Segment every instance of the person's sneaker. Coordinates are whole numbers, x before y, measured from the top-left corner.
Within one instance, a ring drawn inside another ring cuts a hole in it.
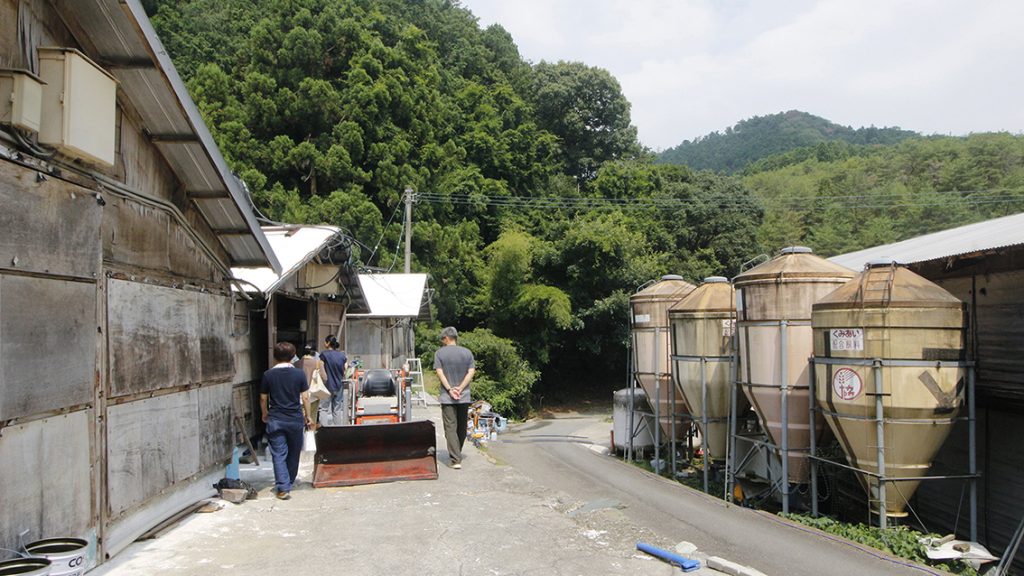
[[[453,469],[461,469],[462,467],[461,463],[455,462],[452,466]]]
[[[288,500],[291,498],[290,493],[291,492],[277,492],[276,497],[280,500]]]

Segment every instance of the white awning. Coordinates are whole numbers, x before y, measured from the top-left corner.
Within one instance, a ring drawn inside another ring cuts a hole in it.
[[[390,317],[400,318],[405,317],[414,318],[419,316],[425,292],[427,274],[359,274],[359,281],[370,310],[369,314],[354,314],[349,317],[375,317],[379,318]]]

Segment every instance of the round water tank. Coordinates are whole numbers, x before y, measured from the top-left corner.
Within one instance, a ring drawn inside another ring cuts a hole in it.
[[[632,320],[632,332],[634,372],[639,383],[650,398],[659,398],[657,410],[661,427],[661,439],[669,439],[673,428],[673,414],[682,415],[687,413],[681,389],[675,387],[674,411],[670,358],[670,333],[668,309],[696,288],[677,275],[666,275],[656,282],[644,288],[630,297]],[[683,439],[688,422],[684,417],[676,416],[674,426],[677,440]]]
[[[669,310],[672,335],[673,356],[688,356],[688,360],[672,359],[673,377],[700,429],[710,456],[715,459],[725,458],[728,439],[728,422],[733,365],[735,318],[734,290],[725,277],[711,277]],[[707,402],[705,406],[701,372],[703,368]],[[705,429],[703,422],[705,413],[709,421]],[[693,358],[711,359],[704,362]]]
[[[649,412],[650,408],[648,404],[646,393],[640,388],[626,388],[613,392],[613,436],[614,444],[613,449],[621,451],[627,449],[629,440],[629,417],[630,405],[629,401],[630,393],[633,392],[633,409],[637,412]],[[633,419],[633,446],[635,450],[642,450],[652,447],[654,443],[653,436],[654,418],[647,414],[635,413]]]
[[[805,453],[809,447],[809,369],[808,360],[812,353],[811,312],[813,303],[845,283],[854,276],[854,272],[815,255],[807,247],[791,247],[782,250],[778,256],[738,275],[735,279],[738,339],[740,343],[741,371],[738,379],[771,441],[782,447],[782,397],[785,389],[787,409],[787,441],[790,452],[788,462],[789,481],[806,484],[809,470]],[[822,422],[818,430],[826,428]]]
[[[962,400],[962,383],[966,381],[965,367],[940,365],[942,361],[958,361],[964,358],[964,304],[948,291],[891,261],[875,263],[848,283],[813,305],[814,357],[835,359],[925,361],[916,366],[884,366],[879,368],[884,402],[886,476],[907,478],[924,476],[953,426]],[[878,472],[875,374],[872,367],[862,363],[840,364],[815,364],[816,399],[826,414],[826,421],[839,440],[852,466],[871,472]],[[905,516],[905,506],[919,482],[906,481],[886,485],[886,511],[889,516]],[[871,476],[858,475],[873,502],[878,500],[877,481]]]

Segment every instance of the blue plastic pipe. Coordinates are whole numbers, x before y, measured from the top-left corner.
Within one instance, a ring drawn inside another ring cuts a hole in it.
[[[680,567],[683,572],[688,572],[696,570],[700,568],[700,562],[650,545],[642,542],[638,542],[635,547],[641,551]]]

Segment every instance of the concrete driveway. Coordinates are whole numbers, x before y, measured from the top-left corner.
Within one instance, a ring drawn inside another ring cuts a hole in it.
[[[481,451],[468,445],[462,471],[440,465],[439,480],[321,489],[310,487],[312,458],[304,458],[299,484],[289,501],[277,501],[271,492],[272,472],[269,466],[243,466],[243,477],[260,489],[260,498],[205,514],[193,514],[157,539],[137,543],[91,573],[104,575],[219,574],[273,574],[278,573],[412,576],[437,575],[677,575],[680,570],[635,550],[636,541],[644,541],[670,550],[686,539],[700,547],[695,556],[717,555],[757,568],[766,574],[909,574],[938,573],[899,565],[748,510],[733,507],[592,451],[608,434],[604,414],[521,424]],[[435,421],[439,448],[443,446],[439,407],[417,408],[417,416]],[[722,574],[703,566],[696,574]],[[448,461],[443,448],[437,453],[440,464]]]

